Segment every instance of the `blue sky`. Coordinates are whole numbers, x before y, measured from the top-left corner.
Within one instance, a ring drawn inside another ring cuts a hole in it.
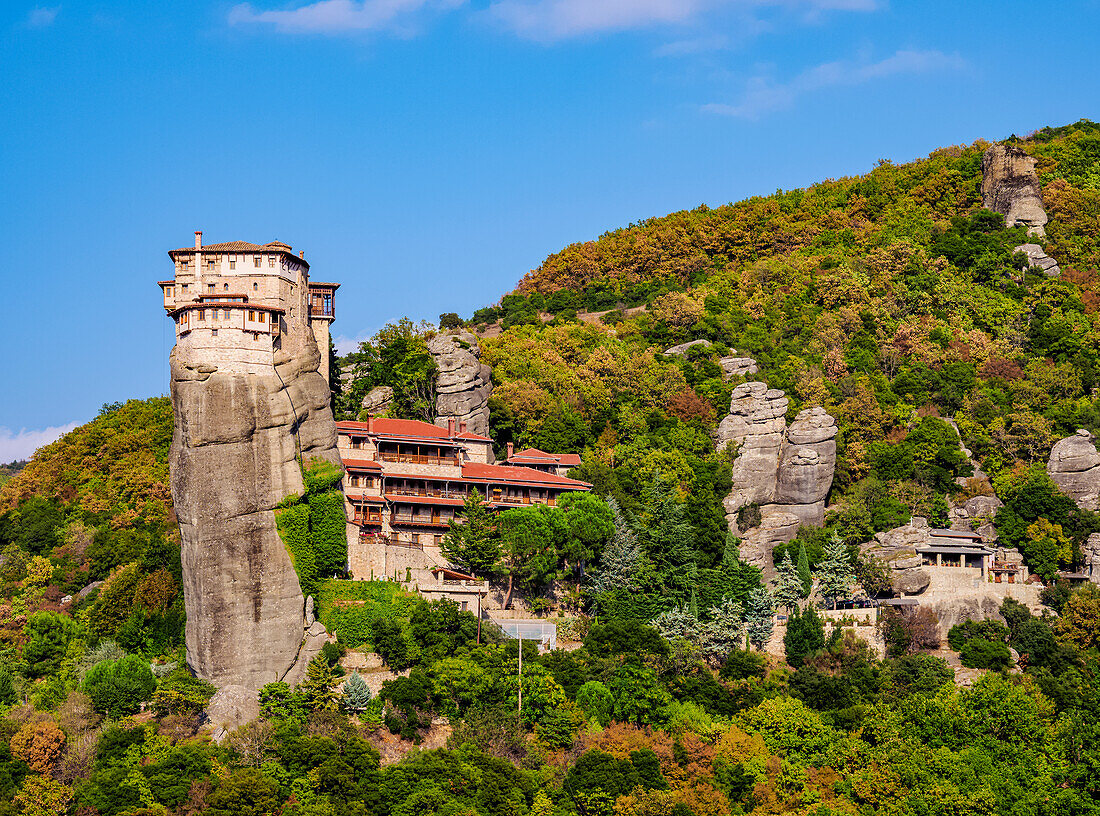
[[[941,147],[1100,116],[1095,39],[1100,23],[1098,2],[893,2],[862,0],[372,0],[213,2],[75,2],[38,6],[9,1],[0,5],[0,229],[6,248],[0,304],[0,462],[25,454],[110,401],[166,393],[171,334],[154,282],[172,275],[166,250],[191,243],[198,228],[209,242],[282,240],[305,252],[317,279],[341,281],[334,332],[346,347],[400,316],[434,320],[445,310],[465,315],[496,300],[551,251],[642,218],[867,171],[878,158],[907,161]]]

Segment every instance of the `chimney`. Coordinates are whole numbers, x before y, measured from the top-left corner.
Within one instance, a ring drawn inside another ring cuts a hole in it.
[[[448,418],[448,434],[451,438],[455,436],[455,420],[452,416],[452,418]]]
[[[195,239],[195,250],[202,250],[202,231],[194,231]]]
[[[459,433],[461,434],[466,433],[467,429],[467,422],[463,421],[459,423]]]
[[[508,442],[506,448],[506,459],[509,460],[513,457],[514,451],[514,446],[513,442]]]
[[[300,259],[304,259],[304,251],[300,250],[299,253],[299,257]]]
[[[369,414],[366,420],[367,430],[368,433],[373,433],[374,429],[374,417]]]

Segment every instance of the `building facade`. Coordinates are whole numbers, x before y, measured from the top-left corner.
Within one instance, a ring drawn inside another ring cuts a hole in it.
[[[444,428],[420,421],[372,417],[363,422],[337,422],[338,447],[346,473],[343,483],[349,524],[349,571],[354,578],[367,579],[386,577],[393,580],[429,583],[447,563],[441,552],[442,539],[470,493],[476,489],[490,507],[500,509],[537,504],[555,505],[564,492],[591,490],[589,483],[530,468],[496,464],[490,438],[469,432],[463,423],[450,422]]]
[[[581,458],[579,454],[558,454],[548,453],[536,448],[530,447],[518,452],[514,451],[513,444],[508,442],[505,464],[529,468],[555,474],[561,476],[567,476],[569,471],[581,464]]]
[[[289,320],[307,322],[314,335],[321,355],[320,374],[329,382],[329,346],[330,324],[335,318],[334,302],[337,283],[310,283],[309,266],[300,251],[296,257],[289,245],[276,241],[261,245],[240,241],[203,245],[201,231],[195,231],[195,246],[168,251],[175,267],[174,279],[160,282],[165,310],[175,323],[176,347],[235,373],[268,373],[274,365],[274,354],[280,350]]]

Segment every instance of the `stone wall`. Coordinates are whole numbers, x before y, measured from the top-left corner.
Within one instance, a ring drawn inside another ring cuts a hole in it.
[[[203,349],[177,345],[171,355],[171,394],[175,417],[170,456],[171,489],[182,538],[183,591],[188,614],[185,635],[188,665],[196,675],[219,686],[238,685],[254,689],[278,679],[295,680],[324,640],[323,625],[307,620],[303,595],[289,556],[276,530],[273,509],[287,494],[304,492],[298,458],[320,457],[339,463],[328,385],[319,372],[321,358],[306,315],[304,290],[288,314],[282,346],[265,372],[243,373],[221,367],[218,359]]]

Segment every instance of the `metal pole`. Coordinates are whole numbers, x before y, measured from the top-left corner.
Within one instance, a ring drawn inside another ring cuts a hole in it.
[[[481,620],[482,614],[481,601],[482,595],[479,587],[478,592],[478,605],[477,638],[477,645],[480,645],[481,627]]]
[[[517,715],[521,724],[522,722],[522,635],[517,626],[518,641],[519,645],[518,656],[519,664],[519,670],[518,674],[519,680],[519,690],[518,694],[519,700]]]

